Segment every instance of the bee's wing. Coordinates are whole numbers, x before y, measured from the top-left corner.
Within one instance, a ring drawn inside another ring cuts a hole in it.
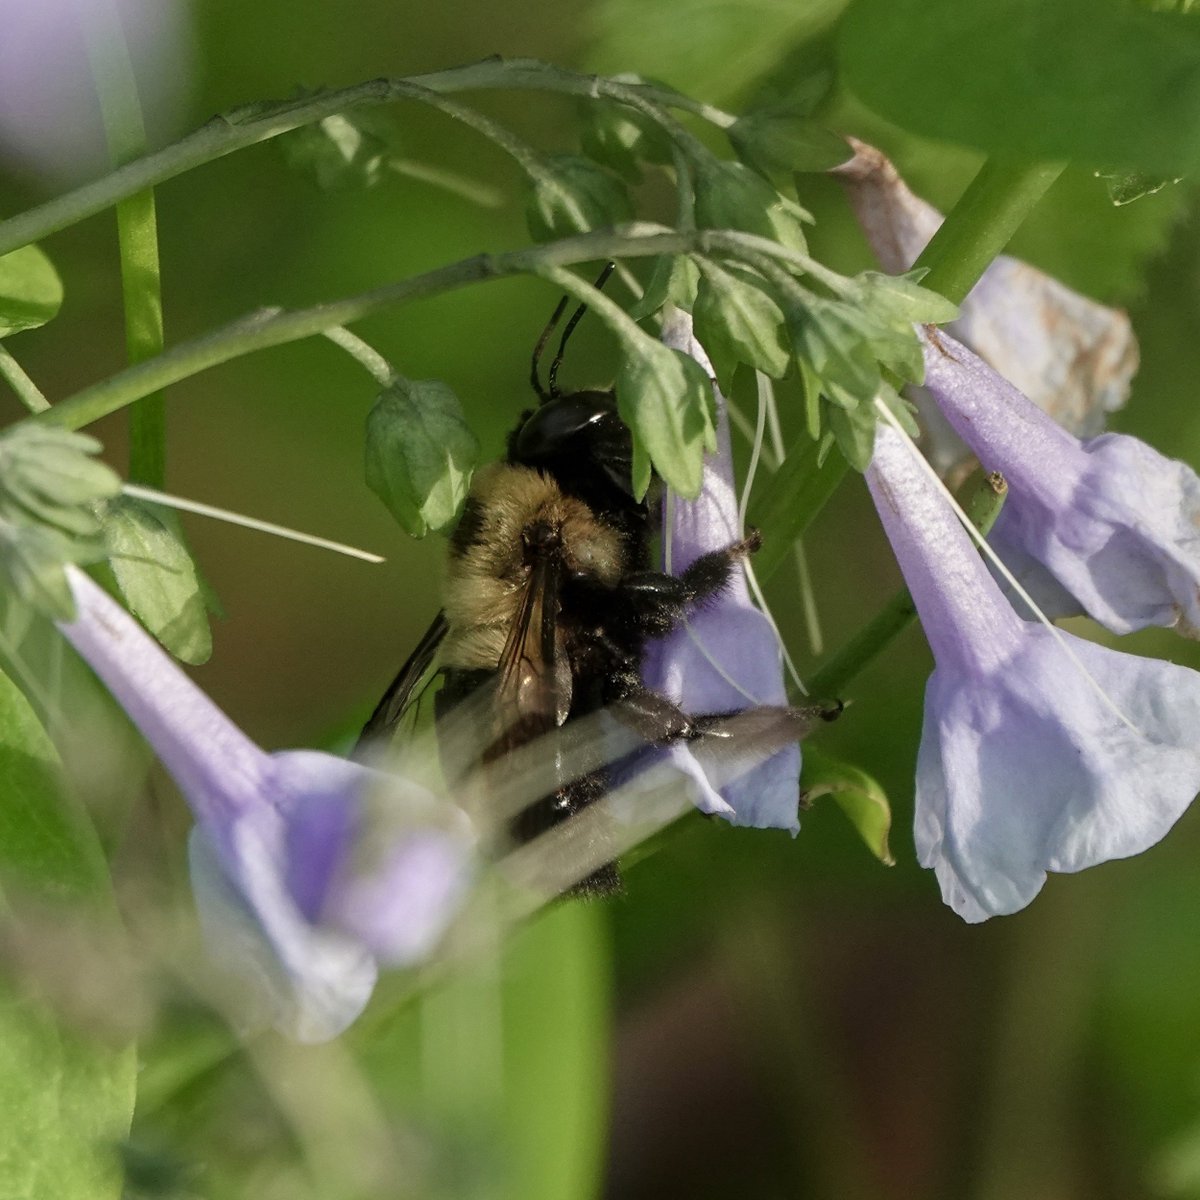
[[[494,702],[496,718],[495,739],[484,755],[490,761],[563,723],[571,706],[571,672],[558,640],[558,616],[562,566],[561,556],[555,551],[549,551],[535,559],[523,589],[515,619],[498,662]]]
[[[439,612],[431,625],[382,697],[362,730],[352,753],[352,757],[358,757],[364,745],[382,740],[400,723],[408,709],[432,679],[437,651],[448,630],[448,623],[444,612]]]

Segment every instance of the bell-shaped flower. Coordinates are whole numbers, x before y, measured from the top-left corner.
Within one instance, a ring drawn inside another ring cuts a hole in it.
[[[1104,427],[1106,414],[1124,405],[1138,364],[1138,347],[1126,314],[1084,297],[1041,271],[1007,255],[995,259],[960,306],[960,318],[949,327],[955,337],[975,351],[1063,427],[1083,437],[1098,434]],[[888,158],[877,149],[851,138],[854,157],[831,172],[846,190],[850,203],[883,270],[895,274],[908,270],[942,224],[941,213],[911,192]],[[936,410],[929,410],[919,389],[914,390],[926,431],[929,456],[942,474],[953,469],[964,457],[963,447],[940,422]]]
[[[967,349],[941,332],[923,331],[927,388],[945,417],[988,470],[1000,470],[1009,485],[1008,499],[992,534],[993,546],[1051,617],[1085,612],[1118,634],[1153,625],[1172,626],[1188,636],[1200,636],[1200,479],[1188,465],[1165,457],[1141,441],[1126,435],[1106,434],[1082,441],[1059,427],[1013,386]]]
[[[753,604],[743,572],[737,569],[722,593],[690,614],[684,626],[648,646],[642,674],[646,686],[680,705],[691,715],[734,712],[757,706],[786,706],[780,641],[769,619]],[[667,753],[670,761],[688,776],[697,808],[740,825],[798,831],[800,750],[794,741],[767,757],[722,769],[706,761],[702,745],[674,744]],[[734,483],[728,424],[723,399],[713,385],[718,407],[717,452],[705,458],[700,495],[691,502],[672,494],[664,536],[665,568],[677,575],[704,553],[725,548],[743,538]],[[693,357],[712,375],[711,363],[693,335],[690,316],[670,309],[661,337],[665,344]]]
[[[1023,908],[1041,889],[1048,871],[1069,872],[1143,851],[1163,837],[1200,789],[1200,674],[1174,664],[1122,654],[1019,617],[998,588],[929,472],[904,436],[881,423],[867,480],[937,663],[928,683],[916,778],[915,837],[919,861],[937,873],[944,900],[965,920],[975,922]]]
[[[77,614],[58,626],[135,723],[177,783],[196,820],[190,847],[194,888],[202,925],[216,956],[245,977],[252,1007],[300,1040],[315,1041],[335,1036],[360,1014],[372,991],[379,966],[410,966],[430,953],[457,911],[471,875],[472,840],[457,815],[420,785],[328,754],[305,750],[267,754],[252,742],[204,694],[120,605],[76,567],[66,568]]]

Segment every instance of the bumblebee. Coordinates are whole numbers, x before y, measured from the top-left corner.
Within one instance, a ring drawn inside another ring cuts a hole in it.
[[[618,413],[613,391],[559,392],[556,377],[568,337],[585,310],[581,305],[567,325],[545,389],[538,376],[540,355],[568,300],[563,299],[534,350],[531,377],[540,404],[524,413],[507,440],[506,458],[478,472],[450,542],[443,608],[368,720],[359,744],[393,732],[418,689],[435,668],[443,677],[434,707],[439,724],[463,702],[490,687],[490,728],[483,734],[481,759],[486,764],[588,715],[606,710],[648,749],[684,739],[737,736],[729,713],[694,716],[642,684],[641,669],[646,642],[674,631],[691,609],[722,591],[740,560],[758,547],[757,534],[700,557],[677,577],[650,568],[651,509],[633,495],[632,438]],[[609,790],[609,768],[603,767],[562,781],[512,820],[512,841],[523,844],[574,816]],[[757,712],[776,715],[769,753],[801,735],[819,712],[784,708]],[[603,896],[620,886],[615,864],[608,862],[574,885],[573,892]]]

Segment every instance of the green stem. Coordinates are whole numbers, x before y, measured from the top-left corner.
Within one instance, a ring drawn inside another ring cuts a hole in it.
[[[0,342],[0,377],[6,381],[20,400],[31,412],[36,413],[47,410],[50,406],[44,395],[3,344]]]
[[[211,119],[204,126],[165,149],[131,162],[103,178],[0,223],[0,255],[76,223],[142,191],[223,156],[353,108],[408,99],[428,101],[430,95],[472,90],[525,89],[633,103],[635,98],[646,103],[690,111],[725,128],[731,117],[666,89],[621,83],[601,77],[581,74],[528,59],[505,60],[494,58],[470,65],[403,79],[376,79],[342,89],[288,101],[247,105]]]
[[[928,268],[922,285],[960,304],[994,258],[1002,252],[1028,214],[1064,170],[1065,163],[1017,164],[998,158],[987,160],[915,263],[913,268]]]
[[[682,234],[651,225],[631,225],[619,232],[602,231],[496,255],[481,255],[346,298],[299,310],[261,309],[203,336],[175,346],[154,358],[90,386],[31,419],[77,430],[154,392],[217,365],[249,353],[316,335],[383,309],[478,282],[612,257],[641,257],[711,249],[718,241],[736,242],[738,235]]]
[[[116,206],[120,265],[128,358],[135,365],[161,354],[164,345],[161,282],[154,190],[146,187],[119,201]],[[118,10],[110,0],[87,9],[85,38],[100,105],[110,156],[117,166],[144,154],[146,141],[144,121],[131,62]],[[165,485],[166,398],[160,393],[144,397],[130,412],[129,479],[158,489]]]
[[[911,624],[918,612],[908,590],[902,588],[892,597],[881,611],[828,663],[811,677],[808,684],[810,694],[817,698],[837,696],[848,683],[906,628]],[[1007,484],[998,472],[990,473],[973,496],[967,513],[973,525],[985,536],[989,533],[1002,508],[1007,492]]]

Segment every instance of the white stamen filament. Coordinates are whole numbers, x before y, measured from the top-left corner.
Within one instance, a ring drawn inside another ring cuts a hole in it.
[[[1048,618],[995,552],[986,539],[972,523],[955,498],[887,405],[877,396],[874,401],[875,408],[883,419],[899,434],[908,450],[951,506],[958,519],[983,554],[994,566],[1039,622],[1047,628],[1072,663],[1081,673],[1109,709],[1131,730],[1141,736],[1141,731],[1126,715],[1093,676],[1072,649],[1065,635]]]
[[[366,562],[376,564],[386,561],[382,556],[351,546],[203,503],[174,496],[153,489],[127,483],[122,486],[122,493],[134,498],[207,517],[300,543],[331,551]]]

